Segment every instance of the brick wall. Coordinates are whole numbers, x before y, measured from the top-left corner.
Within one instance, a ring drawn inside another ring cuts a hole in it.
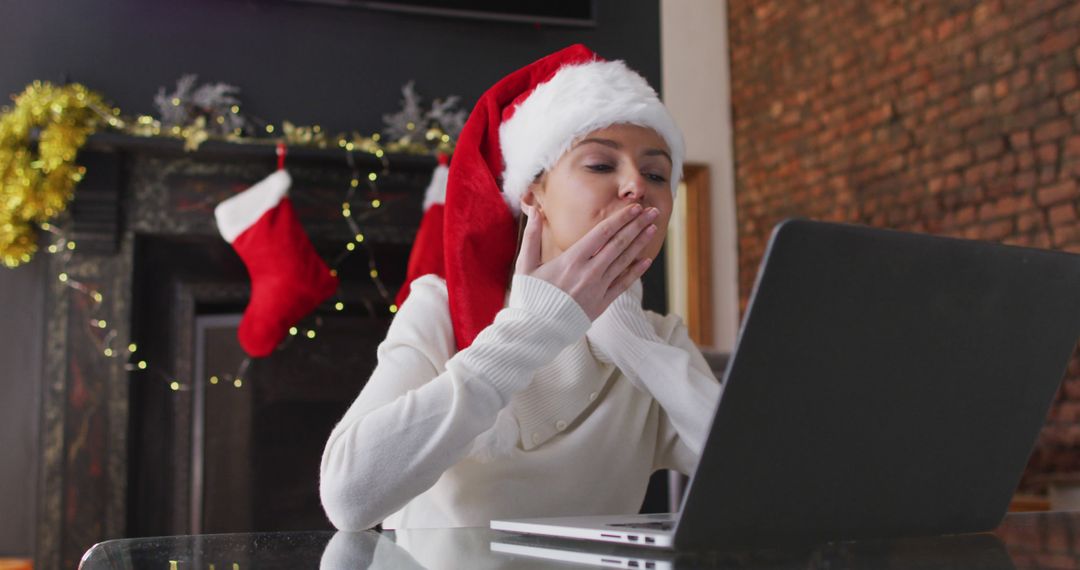
[[[1080,252],[1080,78],[1080,2],[1061,0],[923,0],[858,2],[853,0],[729,0],[729,16],[741,310],[745,305],[772,226],[785,217],[798,216]],[[1080,362],[1075,354],[1024,481],[1025,490],[1039,490],[1043,474],[1080,471]]]
[[[1014,568],[1037,568],[1041,570],[1075,570],[1080,567],[1080,547],[1074,530],[1080,519],[1075,513],[1060,512],[1041,515],[1037,518],[1029,517],[1008,520],[993,532],[1002,541]],[[978,561],[986,567],[995,564],[998,558],[988,557]]]

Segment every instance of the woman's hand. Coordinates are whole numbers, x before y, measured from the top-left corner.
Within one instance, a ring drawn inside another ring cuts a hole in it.
[[[652,223],[660,212],[654,208],[644,208],[639,204],[632,204],[603,220],[564,252],[546,263],[541,263],[541,239],[543,223],[543,213],[522,203],[522,208],[528,217],[521,248],[514,273],[527,275],[548,281],[568,294],[580,305],[590,320],[596,320],[614,300],[640,278],[653,260],[636,258],[648,244],[658,228]]]

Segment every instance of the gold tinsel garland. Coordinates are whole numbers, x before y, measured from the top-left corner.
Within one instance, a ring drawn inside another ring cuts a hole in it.
[[[35,81],[14,99],[14,108],[0,108],[0,263],[11,268],[30,261],[37,248],[35,226],[45,223],[66,210],[77,184],[85,174],[85,168],[75,163],[77,154],[89,135],[101,128],[108,128],[134,136],[179,138],[184,140],[184,150],[194,151],[206,140],[216,138],[230,142],[252,144],[274,144],[282,140],[291,146],[330,148],[336,146],[349,152],[367,152],[381,159],[386,152],[415,154],[452,153],[456,141],[439,127],[430,128],[415,127],[415,135],[409,134],[394,141],[381,141],[378,132],[367,137],[355,132],[345,135],[328,136],[319,126],[307,127],[284,122],[281,135],[275,137],[273,125],[266,126],[266,137],[245,136],[239,131],[223,137],[209,135],[205,117],[198,117],[186,125],[163,129],[158,119],[145,115],[132,120],[123,120],[119,109],[107,105],[101,95],[79,84],[55,86],[47,82]],[[232,113],[239,113],[239,106],[233,106]],[[36,131],[38,135],[36,146],[33,138]],[[414,131],[411,122],[406,129]]]
[[[78,84],[59,86],[35,81],[15,98],[14,108],[5,108],[0,116],[0,260],[6,267],[15,267],[30,260],[36,249],[36,234],[34,226],[47,221],[65,210],[72,197],[75,185],[82,179],[86,169],[74,163],[77,153],[89,135],[110,119],[113,112],[99,95]],[[38,131],[37,144],[33,139],[34,131]]]

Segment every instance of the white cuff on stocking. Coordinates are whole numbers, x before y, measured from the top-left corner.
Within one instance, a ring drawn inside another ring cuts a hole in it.
[[[287,170],[281,169],[246,190],[220,203],[215,209],[215,217],[220,233],[228,243],[232,243],[242,233],[257,221],[266,212],[277,205],[288,192],[291,185],[291,178]]]

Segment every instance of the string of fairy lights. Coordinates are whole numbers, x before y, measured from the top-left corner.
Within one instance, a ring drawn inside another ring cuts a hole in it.
[[[51,236],[46,251],[51,255],[59,255],[62,269],[57,278],[65,286],[88,298],[92,305],[87,323],[97,350],[106,358],[124,358],[126,371],[148,373],[162,379],[173,392],[186,391],[192,388],[191,382],[181,379],[157,363],[152,364],[138,354],[138,343],[131,341],[124,344],[119,337],[119,329],[109,327],[109,322],[101,315],[105,302],[105,296],[101,289],[72,277],[66,269],[77,249],[77,243],[55,224],[45,222],[39,227]],[[370,170],[365,174],[356,160],[357,144],[341,138],[338,145],[345,153],[345,159],[351,171],[351,178],[341,206],[341,215],[352,237],[345,243],[329,265],[332,273],[336,276],[341,265],[361,247],[366,252],[368,275],[389,312],[393,314],[398,311],[391,294],[381,278],[374,252],[354,214],[357,208],[376,210],[382,206],[378,184],[379,178],[390,174],[390,166],[383,149],[375,149],[372,153],[379,161],[381,171]],[[288,334],[277,349],[284,350],[296,339],[315,340],[323,323],[321,317],[316,313],[288,330]],[[233,374],[210,374],[207,380],[211,385],[231,385],[235,388],[241,388],[252,363],[252,357],[244,357]],[[343,312],[346,306],[339,290],[333,299],[333,310]],[[356,194],[363,185],[369,190],[368,198],[361,202]],[[283,161],[285,149],[279,142],[278,149],[279,158]],[[273,125],[267,125],[267,133],[273,133]],[[376,143],[380,135],[376,134],[371,137]]]
[[[119,333],[117,329],[110,329],[108,321],[100,315],[104,301],[104,296],[100,290],[71,276],[66,270],[61,270],[57,277],[60,283],[88,298],[92,304],[91,315],[86,324],[90,332],[89,336],[95,344],[98,351],[108,358],[116,358],[122,355],[128,357],[124,369],[131,371],[148,369],[148,363],[144,360],[135,358],[138,348],[136,343],[130,342],[125,346],[119,348]],[[46,249],[49,254],[61,256],[61,265],[66,268],[76,250],[77,244],[54,224],[48,222],[40,224],[40,228],[49,234],[49,244]]]
[[[401,111],[384,116],[386,141],[378,132],[367,137],[355,132],[330,136],[318,126],[298,126],[284,120],[279,128],[241,111],[235,87],[221,83],[197,86],[194,75],[178,80],[176,92],[168,96],[163,89],[154,100],[161,117],[145,115],[129,118],[105,101],[104,96],[77,83],[58,85],[34,80],[23,92],[12,97],[15,107],[0,107],[0,184],[8,195],[0,203],[0,263],[11,268],[30,261],[40,244],[34,226],[48,234],[46,252],[60,257],[58,282],[90,300],[87,325],[98,350],[105,358],[124,359],[125,370],[161,377],[172,391],[191,390],[194,381],[181,379],[161,365],[146,361],[133,339],[123,339],[105,313],[106,301],[102,288],[76,278],[69,271],[77,245],[63,229],[72,221],[67,207],[86,169],[74,161],[89,136],[102,129],[131,136],[182,139],[184,151],[197,152],[203,142],[210,140],[257,145],[273,144],[326,149],[341,148],[352,174],[340,212],[351,236],[329,265],[336,275],[343,262],[361,246],[366,250],[368,275],[391,315],[398,310],[381,278],[376,259],[353,212],[381,208],[378,180],[391,172],[385,153],[412,154],[450,153],[468,113],[458,107],[458,97],[435,100],[426,110],[411,82],[403,86]],[[279,349],[285,348],[297,338],[315,339],[323,320],[317,313],[291,329]],[[245,357],[235,373],[209,376],[211,385],[230,383],[240,389],[253,360]],[[358,151],[375,157],[380,168],[362,170],[355,156]],[[340,312],[346,309],[340,290],[334,299],[333,309]],[[365,184],[368,191],[365,199],[357,195]],[[377,310],[367,299],[368,310]]]
[[[181,562],[176,560],[169,560],[169,570],[179,570]],[[232,562],[228,568],[231,568],[231,570],[239,570],[242,568],[238,562]],[[207,570],[216,570],[216,565],[213,563],[208,563]]]

